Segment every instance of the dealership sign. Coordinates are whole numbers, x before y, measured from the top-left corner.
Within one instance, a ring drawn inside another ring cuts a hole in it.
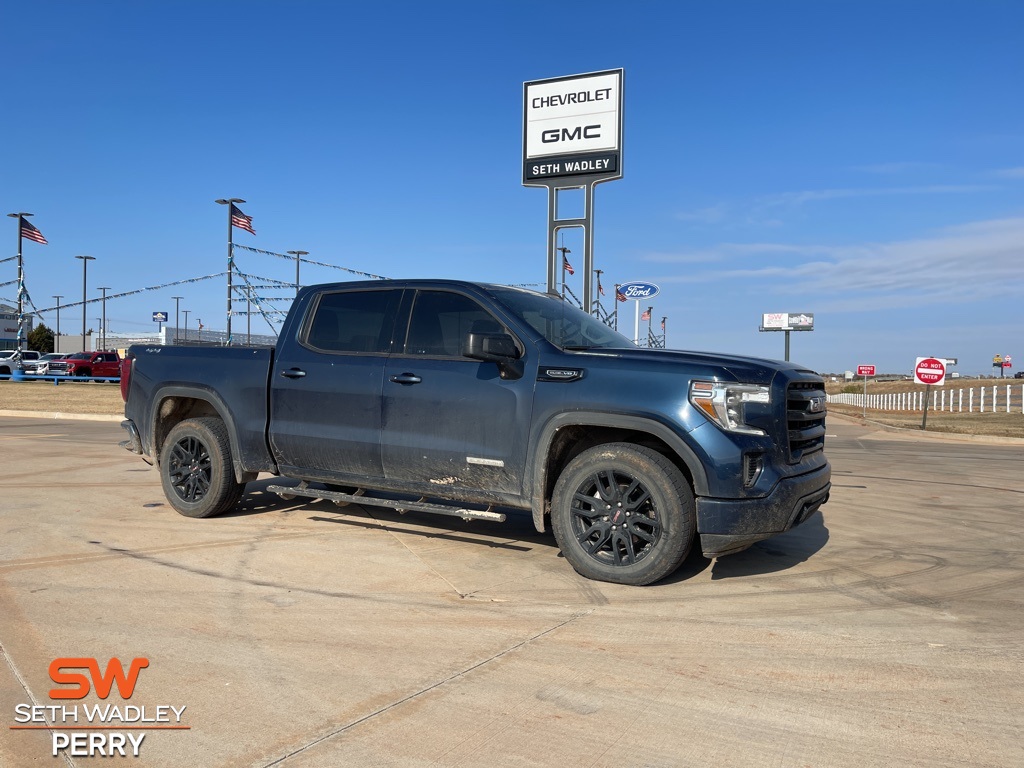
[[[659,294],[660,289],[656,284],[640,281],[632,281],[618,285],[618,292],[628,300],[635,300],[639,301],[653,298]]]
[[[528,184],[555,178],[581,176],[590,177],[599,176],[604,181],[622,176],[623,70],[618,69],[528,82],[524,83],[524,111],[523,142],[524,150],[523,183]]]

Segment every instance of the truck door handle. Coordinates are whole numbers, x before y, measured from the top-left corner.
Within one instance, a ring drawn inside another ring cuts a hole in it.
[[[390,377],[390,381],[394,383],[405,384],[417,384],[422,382],[422,378],[411,373],[407,372],[401,374],[392,376]]]
[[[298,368],[293,368],[281,371],[281,375],[285,377],[294,379],[297,378],[301,378],[305,376],[306,372]]]

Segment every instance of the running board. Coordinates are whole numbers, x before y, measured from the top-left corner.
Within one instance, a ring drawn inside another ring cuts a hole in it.
[[[307,483],[303,482],[294,487],[272,485],[267,487],[267,491],[278,495],[285,500],[290,500],[296,497],[302,497],[332,501],[340,508],[354,503],[362,505],[388,507],[402,514],[408,511],[416,511],[461,518],[465,520],[475,519],[497,522],[505,522],[506,518],[505,514],[492,511],[493,505],[484,510],[475,510],[450,506],[426,501],[424,496],[415,501],[386,499],[364,495],[363,489],[358,489],[352,494],[308,487]]]

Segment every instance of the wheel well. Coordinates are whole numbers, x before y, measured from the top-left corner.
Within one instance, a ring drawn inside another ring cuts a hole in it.
[[[196,398],[170,396],[163,399],[159,404],[154,429],[154,443],[153,450],[155,459],[158,464],[162,448],[168,434],[179,423],[187,419],[205,416],[221,417],[212,404],[207,401]]]
[[[582,452],[597,445],[622,442],[647,447],[663,455],[681,471],[693,489],[694,480],[691,472],[679,455],[666,443],[654,435],[641,431],[621,428],[583,425],[573,425],[559,429],[553,438],[549,449],[545,471],[545,482],[544,493],[545,507],[549,505],[557,479],[566,465]]]

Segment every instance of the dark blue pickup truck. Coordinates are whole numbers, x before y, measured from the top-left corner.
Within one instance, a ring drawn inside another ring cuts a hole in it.
[[[628,584],[650,584],[674,572],[697,540],[708,558],[733,553],[803,522],[829,498],[830,466],[824,454],[826,398],[821,377],[790,363],[715,354],[638,348],[602,323],[556,297],[516,288],[456,281],[397,280],[317,285],[301,290],[282,328],[276,348],[132,346],[121,370],[129,450],[158,465],[167,500],[183,515],[205,518],[231,509],[260,472],[296,479],[299,484],[269,487],[282,495],[434,512],[466,518],[505,520],[501,508],[530,510],[538,532],[550,524],[565,558],[585,577]]]

